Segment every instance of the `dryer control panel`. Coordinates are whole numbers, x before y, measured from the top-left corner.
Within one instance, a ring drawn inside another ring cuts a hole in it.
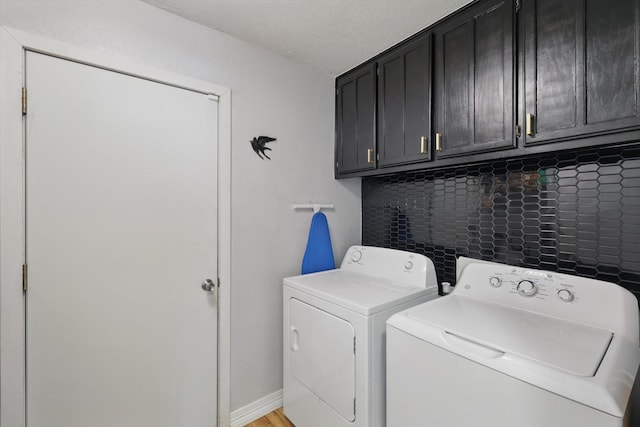
[[[615,313],[610,313],[605,308],[619,305],[619,300],[626,297],[627,290],[613,283],[559,273],[493,263],[469,263],[462,272],[452,295],[467,296],[512,307],[559,317],[565,319],[593,324],[603,320],[601,327],[607,327],[608,322],[607,317],[616,317]]]
[[[399,250],[367,246],[352,246],[347,251],[344,257],[340,268],[342,269],[384,278],[393,281],[402,283],[406,285],[420,287],[427,287],[438,286],[433,262],[423,255]]]

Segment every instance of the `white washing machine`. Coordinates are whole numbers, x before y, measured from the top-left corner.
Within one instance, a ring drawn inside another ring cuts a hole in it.
[[[627,424],[627,405],[640,360],[637,299],[630,292],[614,284],[556,273],[462,259],[466,264],[451,295],[398,313],[388,320],[387,339],[387,427],[424,426],[477,427],[619,427]]]
[[[284,279],[283,299],[284,333],[283,337],[284,413],[298,427],[381,427],[385,425],[385,322],[392,314],[437,297],[437,283],[433,263],[426,257],[413,253],[373,247],[353,246],[347,252],[339,269]]]

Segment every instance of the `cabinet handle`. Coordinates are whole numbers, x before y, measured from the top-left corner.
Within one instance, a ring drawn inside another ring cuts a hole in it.
[[[373,148],[372,150],[371,148],[367,150],[367,163],[371,164],[372,162],[373,164]]]
[[[435,136],[436,140],[435,141],[436,151],[442,151],[442,136],[440,133],[436,133]]]
[[[427,143],[427,138],[426,136],[422,136],[421,138],[420,153],[422,154],[426,154],[427,152],[427,147],[426,149]]]
[[[529,137],[534,135],[534,115],[531,113],[527,113],[526,118],[526,133]]]

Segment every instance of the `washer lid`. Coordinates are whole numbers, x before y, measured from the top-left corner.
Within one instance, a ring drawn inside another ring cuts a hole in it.
[[[413,308],[407,311],[407,316],[420,322],[436,327],[459,337],[505,353],[514,354],[534,362],[547,365],[575,375],[588,377],[594,376],[602,360],[613,337],[613,332],[527,311],[465,297],[451,295]]]
[[[371,315],[425,294],[438,294],[435,286],[429,288],[410,286],[397,282],[340,269],[286,278],[283,284],[348,309],[364,315]]]

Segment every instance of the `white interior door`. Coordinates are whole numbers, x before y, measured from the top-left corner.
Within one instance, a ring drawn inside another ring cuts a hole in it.
[[[217,277],[217,102],[200,93],[31,52],[27,53],[26,74],[29,101],[26,132],[26,258],[28,265],[27,316],[27,427],[191,427],[216,425],[217,314],[215,296],[201,289],[202,280]]]

